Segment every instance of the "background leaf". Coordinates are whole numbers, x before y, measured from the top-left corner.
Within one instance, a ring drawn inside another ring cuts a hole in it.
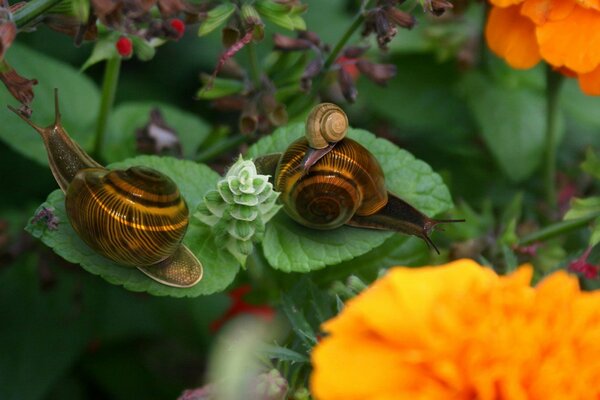
[[[75,68],[19,44],[15,42],[6,56],[7,61],[21,74],[30,79],[37,79],[39,83],[34,88],[35,97],[31,105],[33,111],[33,121],[42,126],[50,125],[54,120],[54,89],[59,88],[60,109],[62,116],[62,123],[73,139],[86,150],[91,149],[99,101],[99,91],[91,79],[77,71]],[[47,165],[46,151],[39,134],[3,105],[0,109],[0,138],[20,153],[42,164]],[[0,104],[18,104],[6,90],[0,90]]]
[[[267,226],[265,237],[262,244],[266,259],[275,268],[287,272],[306,272],[342,262],[359,256],[379,246],[394,233],[390,232],[360,229],[345,226],[334,230],[318,231],[304,227],[290,219],[284,212],[280,212]],[[452,205],[449,193],[440,176],[433,172],[429,166],[386,140],[377,138],[372,134],[364,130],[350,129],[347,135],[359,142],[373,153],[380,163],[386,177],[386,183],[389,190],[401,197],[426,214],[432,216],[449,209]],[[263,139],[250,148],[247,155],[254,158],[258,155],[284,151],[291,142],[304,134],[304,124],[293,124],[279,129],[270,136]]]
[[[509,87],[496,83],[480,73],[472,73],[465,77],[464,86],[467,102],[479,126],[485,142],[501,168],[510,179],[516,182],[528,178],[535,170],[540,163],[543,152],[545,121],[544,116],[545,107],[542,93],[525,87]]]
[[[132,291],[142,291],[159,296],[190,297],[209,294],[221,291],[231,283],[239,270],[239,266],[235,260],[224,252],[219,252],[212,236],[208,230],[196,225],[190,225],[183,242],[192,250],[203,264],[205,277],[192,288],[173,288],[158,283],[149,278],[135,268],[122,267],[97,254],[76,235],[68,221],[64,207],[64,195],[59,189],[50,194],[47,201],[43,206],[55,208],[55,214],[60,221],[58,230],[49,230],[40,224],[28,225],[27,230],[34,236],[39,238],[63,258],[71,262],[80,264],[86,270],[102,277],[110,283],[121,285]],[[217,174],[206,166],[188,161],[178,160],[172,158],[151,156],[141,156],[112,165],[116,168],[123,168],[134,165],[142,165],[156,169],[171,177],[178,185],[191,210],[195,209],[206,191],[214,186],[218,178]]]
[[[110,117],[103,150],[104,159],[109,163],[119,161],[137,155],[136,146],[136,130],[144,127],[150,121],[150,112],[154,107],[159,109],[167,125],[175,130],[182,146],[184,158],[192,158],[199,146],[208,136],[210,128],[203,120],[194,115],[163,103],[137,102],[121,103],[113,112]]]

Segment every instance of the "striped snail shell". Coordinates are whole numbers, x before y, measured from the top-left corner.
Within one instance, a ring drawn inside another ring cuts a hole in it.
[[[343,110],[338,106],[332,103],[322,103],[313,108],[306,121],[306,137],[311,148],[316,149],[321,149],[325,148],[331,144],[338,142],[345,137],[349,125],[347,116]]]
[[[293,143],[280,158],[275,175],[275,190],[281,192],[281,200],[287,214],[296,221],[308,227],[318,229],[331,229],[347,224],[354,215],[370,215],[385,205],[388,198],[381,167],[373,155],[357,142],[347,138],[340,142],[326,154],[306,173],[302,167],[302,161],[310,146],[306,138],[301,138]]]
[[[57,182],[65,194],[65,206],[68,218],[75,232],[87,245],[103,256],[124,267],[135,267],[156,281],[173,287],[191,287],[202,278],[202,265],[192,252],[181,243],[187,229],[189,217],[188,208],[176,185],[169,177],[151,168],[136,166],[123,170],[108,170],[92,159],[68,134],[61,124],[57,92],[55,92],[55,123],[45,128],[39,127],[15,109],[9,107],[40,134],[45,144],[51,170]]]

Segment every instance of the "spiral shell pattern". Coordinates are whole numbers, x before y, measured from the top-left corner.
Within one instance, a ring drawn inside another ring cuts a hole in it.
[[[275,180],[275,190],[280,192],[284,208],[290,217],[301,224],[316,229],[331,229],[341,226],[350,220],[354,214],[367,215],[374,213],[387,203],[387,191],[385,187],[383,173],[379,164],[372,154],[357,142],[347,138],[340,142],[313,166],[308,173],[304,173],[302,162],[309,147],[307,139],[303,138],[294,142],[282,156],[278,165]]]
[[[109,171],[102,168],[87,168],[79,171],[68,188],[65,201],[67,214],[74,229],[84,242],[104,256],[121,265],[135,267],[157,264],[175,253],[186,232],[188,223],[188,208],[174,182],[170,178],[155,170],[140,166],[122,170]]]
[[[311,147],[317,149],[321,149],[326,147],[331,143],[337,142],[343,139],[346,135],[349,123],[345,112],[339,107],[332,103],[321,103],[313,108],[306,121],[306,137]]]

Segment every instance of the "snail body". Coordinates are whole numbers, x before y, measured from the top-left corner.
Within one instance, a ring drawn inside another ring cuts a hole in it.
[[[396,231],[419,237],[439,253],[437,248],[429,236],[439,223],[460,222],[465,220],[444,220],[432,219],[386,189],[383,171],[373,154],[357,142],[351,139],[337,136],[336,141],[328,144],[325,150],[312,147],[314,142],[311,137],[315,136],[315,127],[326,126],[318,119],[326,118],[326,114],[321,108],[327,111],[344,112],[338,107],[327,103],[316,106],[309,115],[306,127],[306,137],[297,140],[290,145],[285,152],[267,155],[257,159],[256,164],[261,173],[273,175],[274,189],[282,193],[280,197],[285,211],[296,222],[313,229],[333,229],[346,225],[362,228]]]
[[[173,287],[191,287],[202,278],[202,265],[190,250],[181,243],[187,229],[189,217],[188,208],[176,185],[169,177],[151,168],[136,166],[123,170],[108,170],[95,161],[72,139],[61,125],[57,93],[55,93],[55,123],[45,128],[40,127],[11,107],[15,112],[41,135],[47,151],[50,168],[58,184],[65,194],[65,207],[69,221],[77,235],[90,247],[103,256],[124,267],[136,267],[156,281]]]

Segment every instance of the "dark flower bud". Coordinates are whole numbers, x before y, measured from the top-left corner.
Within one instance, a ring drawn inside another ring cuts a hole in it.
[[[307,40],[313,44],[318,47],[321,46],[321,40],[317,34],[311,31],[299,31],[298,34],[298,38]]]
[[[319,74],[323,67],[323,61],[319,56],[309,62],[305,69],[303,74],[301,78],[301,82],[300,83],[302,90],[307,91],[311,88],[312,84],[312,79]]]
[[[231,96],[227,96],[215,99],[212,102],[212,107],[220,111],[241,111],[244,107],[246,100],[243,96],[237,95],[233,95]]]
[[[447,0],[424,0],[424,10],[436,16],[440,16],[444,14],[446,10],[453,8],[453,5]]]
[[[254,98],[246,102],[242,111],[239,121],[239,128],[241,133],[247,135],[252,133],[256,131],[258,127],[259,121],[259,112],[258,114],[256,99]]]
[[[347,101],[352,103],[355,101],[358,94],[358,91],[350,74],[343,68],[338,71],[338,82],[341,90],[344,97]]]
[[[346,48],[343,52],[343,56],[350,59],[353,59],[361,57],[368,49],[368,47],[364,46],[363,47],[357,46],[353,46]]]
[[[273,37],[274,44],[276,50],[285,51],[291,51],[306,50],[311,48],[312,44],[309,40],[303,39],[297,38],[299,39],[289,37],[276,33]]]
[[[378,64],[374,63],[364,60],[359,60],[356,64],[360,72],[366,76],[370,80],[380,85],[384,85],[392,78],[396,75],[397,69],[395,65],[391,64]]]
[[[225,48],[229,48],[239,40],[241,36],[239,29],[237,27],[230,25],[232,26],[227,26],[222,29],[221,34],[221,39],[222,43]]]
[[[157,4],[161,14],[164,17],[169,17],[178,14],[182,12],[189,11],[187,4],[184,0],[158,0]]]
[[[416,22],[415,17],[410,14],[393,7],[386,9],[386,13],[389,19],[394,22],[397,26],[408,29],[412,29]]]

